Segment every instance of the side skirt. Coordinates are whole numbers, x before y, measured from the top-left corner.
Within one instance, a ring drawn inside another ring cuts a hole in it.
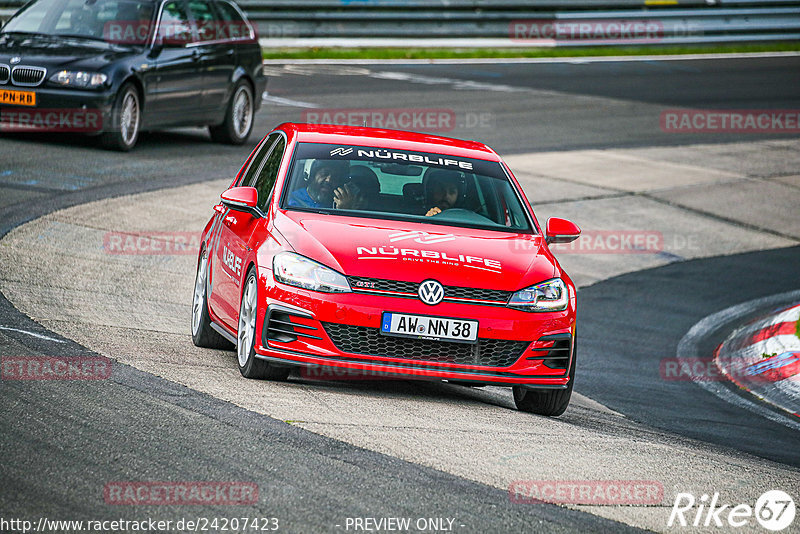
[[[236,336],[223,327],[218,324],[212,320],[210,326],[217,332],[224,337],[233,344],[237,346],[238,341]]]

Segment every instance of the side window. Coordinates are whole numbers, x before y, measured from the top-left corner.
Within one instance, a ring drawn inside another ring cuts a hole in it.
[[[184,6],[179,1],[172,1],[164,5],[158,30],[158,40],[166,46],[181,47],[193,41],[192,33],[188,15]]]
[[[216,3],[216,4],[221,16],[221,19],[227,22],[243,22],[243,20],[236,9],[230,4],[224,1],[220,1]]]
[[[258,207],[265,210],[270,198],[270,194],[272,190],[277,177],[279,168],[285,151],[285,140],[282,136],[276,143],[264,164],[255,182],[254,186],[258,192]]]
[[[270,152],[271,147],[280,136],[280,133],[273,133],[262,143],[260,148],[251,161],[249,166],[241,180],[238,186],[247,186],[254,187],[255,178],[263,160]]]
[[[196,24],[199,41],[212,41],[217,39],[215,28],[215,17],[212,6],[205,0],[189,0],[188,5]]]
[[[219,1],[215,3],[220,16],[220,22],[225,31],[227,38],[231,40],[243,39],[247,39],[251,38],[251,31],[250,27],[244,20],[241,15],[233,5],[225,1]]]

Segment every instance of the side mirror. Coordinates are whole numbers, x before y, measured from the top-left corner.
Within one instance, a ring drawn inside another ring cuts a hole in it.
[[[221,194],[221,201],[225,206],[235,210],[252,212],[256,213],[258,210],[257,206],[258,196],[257,190],[253,187],[234,187],[227,190]]]
[[[548,244],[557,243],[569,243],[579,238],[581,231],[577,225],[568,220],[554,217],[547,219],[546,228],[546,241]]]

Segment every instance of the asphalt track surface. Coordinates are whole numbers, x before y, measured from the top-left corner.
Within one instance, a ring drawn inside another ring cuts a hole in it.
[[[800,246],[775,250],[675,263],[663,267],[627,274],[586,288],[581,291],[581,308],[579,317],[581,350],[592,355],[582,369],[580,391],[608,407],[655,426],[686,436],[744,451],[791,465],[800,466],[800,455],[797,451],[798,432],[760,417],[743,417],[740,409],[713,396],[690,381],[667,381],[661,376],[658,359],[664,354],[675,354],[680,340],[694,324],[714,312],[739,303],[786,291],[786,280],[797,280],[800,273]],[[745,322],[747,317],[709,333],[700,343],[701,353],[710,355],[731,331]],[[771,309],[753,311],[753,318]]]
[[[513,531],[620,531],[629,527],[589,514],[547,504],[513,506],[504,491],[296,428],[118,363],[111,381],[80,384],[0,381],[1,513],[3,517],[104,518],[155,516],[162,519],[190,516],[235,516],[216,507],[161,508],[109,507],[103,502],[102,485],[113,480],[178,480],[248,480],[257,482],[263,499],[248,514],[280,518],[286,532],[333,531],[348,516],[456,517],[464,532]],[[717,143],[742,140],[729,135],[675,138],[658,130],[659,112],[674,107],[799,108],[800,62],[798,58],[720,61],[588,65],[373,67],[374,72],[408,73],[416,78],[370,85],[374,96],[363,99],[363,77],[319,74],[310,77],[278,76],[270,80],[269,94],[290,99],[298,92],[330,108],[418,105],[423,95],[428,108],[448,102],[459,114],[472,110],[491,113],[492,125],[475,135],[505,154],[524,151],[672,145],[699,141]],[[613,278],[581,289],[579,392],[648,426],[729,448],[732,456],[745,452],[789,466],[800,466],[796,432],[778,424],[746,415],[689,382],[670,383],[659,379],[655,355],[673,354],[680,338],[702,317],[736,303],[790,289],[800,273],[800,251],[797,247],[674,263]],[[126,156],[95,150],[91,140],[17,135],[0,140],[0,234],[53,210],[90,201],[234,175],[250,149],[212,146],[203,131],[185,130],[145,135],[135,153]],[[2,298],[0,302],[0,355],[92,355],[90,351],[41,327]],[[282,120],[300,120],[298,108],[269,106],[257,117],[256,130],[263,132]],[[526,90],[465,90],[451,80],[465,80]],[[726,332],[712,332],[704,343],[711,350]],[[607,422],[599,416],[582,423],[600,431]],[[584,101],[586,95],[609,100],[606,109]],[[746,139],[787,138],[786,136],[750,136]],[[452,136],[467,136],[464,129],[456,128]],[[61,341],[32,336],[9,327]]]

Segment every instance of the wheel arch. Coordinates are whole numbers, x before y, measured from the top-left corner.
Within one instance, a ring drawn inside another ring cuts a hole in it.
[[[254,112],[256,109],[256,102],[260,100],[260,95],[255,94],[256,89],[255,82],[247,71],[241,66],[237,66],[233,73],[226,100],[227,103],[233,95],[233,92],[236,84],[241,80],[243,80],[247,82],[253,94],[253,98]]]
[[[135,73],[129,73],[121,82],[119,86],[120,90],[128,83],[132,84],[136,90],[139,98],[139,103],[142,115],[142,125],[144,122],[144,118],[143,114],[146,108],[146,104],[144,94],[144,84]],[[119,94],[119,91],[116,93]]]

